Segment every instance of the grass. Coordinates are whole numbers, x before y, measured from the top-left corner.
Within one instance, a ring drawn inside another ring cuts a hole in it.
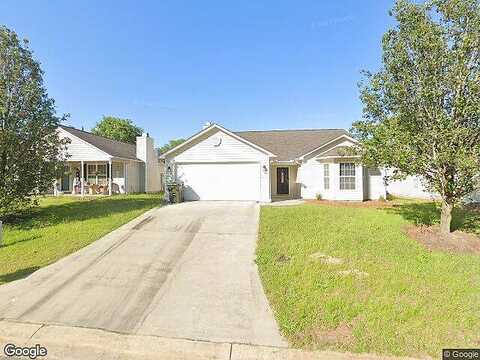
[[[415,241],[405,236],[401,228],[410,223],[430,225],[438,222],[437,204],[428,202],[405,201],[394,207],[385,209],[344,207],[324,205],[303,205],[292,207],[262,207],[259,241],[257,249],[257,261],[266,292],[283,333],[292,345],[300,348],[375,353],[380,354],[440,357],[441,348],[477,348],[480,342],[480,256],[471,254],[463,255],[428,251]],[[461,208],[454,213],[454,228],[474,232],[480,231],[480,215]],[[329,264],[309,256],[318,252],[344,260],[342,264]],[[338,272],[354,269],[369,275],[342,275]]]
[[[156,194],[140,195],[129,195],[95,198],[87,197],[83,199],[71,197],[45,197],[40,200],[40,206],[29,211],[4,225],[3,245],[0,249],[0,284],[22,278],[42,267],[52,263],[65,256],[97,240],[111,231],[148,210],[160,204],[162,195]]]

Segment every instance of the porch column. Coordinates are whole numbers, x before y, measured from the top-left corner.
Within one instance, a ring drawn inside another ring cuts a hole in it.
[[[57,178],[53,183],[54,189],[53,187],[53,192],[54,196],[58,196],[57,182]]]
[[[84,194],[84,162],[85,161],[81,160],[81,177],[80,181],[81,187],[81,195],[83,198]]]
[[[359,175],[359,180],[358,189],[360,189],[361,190],[360,195],[362,200],[367,200],[367,198],[365,196],[367,195],[365,187],[364,180],[365,175],[364,173],[366,169],[361,165],[355,165],[356,170],[356,174],[358,171]]]
[[[126,195],[127,191],[127,171],[126,166],[127,168],[127,162],[124,162],[123,165],[124,184],[124,192]]]
[[[112,194],[112,161],[110,158],[109,162],[108,166],[109,166],[109,196],[113,195]]]

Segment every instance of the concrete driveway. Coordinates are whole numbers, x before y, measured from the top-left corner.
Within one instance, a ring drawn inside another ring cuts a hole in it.
[[[250,202],[192,202],[153,210],[76,253],[36,272],[27,278],[0,287],[0,318],[30,322],[95,328],[126,333],[212,341],[278,346],[287,346],[280,335],[264,294],[254,262],[254,253],[257,234],[259,206]]]

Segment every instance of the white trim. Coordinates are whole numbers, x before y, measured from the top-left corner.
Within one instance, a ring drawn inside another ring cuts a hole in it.
[[[357,165],[354,163],[344,161],[346,162],[344,162],[339,163],[338,171],[339,169],[338,178],[338,189],[340,192],[349,191],[357,191],[357,169],[356,171]],[[353,189],[342,189],[341,186],[341,179],[344,178],[352,178],[354,179],[353,183],[354,187]],[[341,171],[342,165],[353,165],[353,169],[354,175],[341,175]],[[363,186],[363,177],[362,179],[362,188]]]
[[[123,166],[124,182],[124,194],[127,194],[127,162],[123,162]]]
[[[329,191],[330,189],[330,164],[328,163],[324,163],[323,166],[323,190],[325,191]],[[327,180],[329,181],[326,181]]]
[[[84,181],[85,183],[84,176],[85,176],[84,169],[84,161],[82,160],[80,161],[81,165],[81,195],[83,198],[84,194]],[[88,172],[88,169],[87,170]]]
[[[216,128],[221,131],[246,144],[274,158],[276,155],[265,149],[255,144],[250,142],[242,137],[236,134],[217,124],[213,124],[208,127],[200,131],[192,136],[184,142],[171,149],[159,157],[161,159],[165,159],[167,155],[175,152],[185,146],[214,128]]]
[[[351,141],[354,143],[358,144],[358,141],[349,136],[345,134],[343,134],[326,143],[318,147],[299,157],[299,159],[303,159],[307,156],[332,143],[342,138],[346,138],[346,139]]]
[[[108,171],[108,166],[109,162],[105,161],[87,161],[85,162],[87,171],[86,172],[86,176],[87,180],[85,181],[90,182],[88,178],[95,178],[95,184],[99,186],[99,179],[105,177],[105,180],[108,184],[108,179],[109,179],[107,175],[109,170]],[[98,172],[98,165],[105,166],[105,171],[106,169],[105,175],[101,175],[101,177],[97,174]],[[89,166],[95,166],[95,171],[94,173],[90,173],[89,168]]]
[[[109,177],[108,182],[109,186],[108,188],[109,196],[113,195],[112,194],[112,188],[113,184],[112,177],[113,176],[112,171],[112,160],[110,159],[108,164],[109,172]]]

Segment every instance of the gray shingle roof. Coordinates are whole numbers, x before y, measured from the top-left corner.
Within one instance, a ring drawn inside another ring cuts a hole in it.
[[[282,130],[260,131],[248,131],[234,132],[239,136],[277,155],[276,160],[286,161],[295,159],[325,144],[342,135],[349,135],[348,132],[342,129],[305,129],[303,130]]]
[[[353,150],[346,146],[339,146],[325,152],[320,155],[323,157],[328,157],[332,156],[337,157],[337,156],[342,157],[347,156],[351,156],[355,155],[353,154],[348,150]]]
[[[136,145],[119,141],[116,141],[81,130],[72,127],[61,125],[61,128],[77,137],[101,150],[114,157],[138,160],[136,156]]]

